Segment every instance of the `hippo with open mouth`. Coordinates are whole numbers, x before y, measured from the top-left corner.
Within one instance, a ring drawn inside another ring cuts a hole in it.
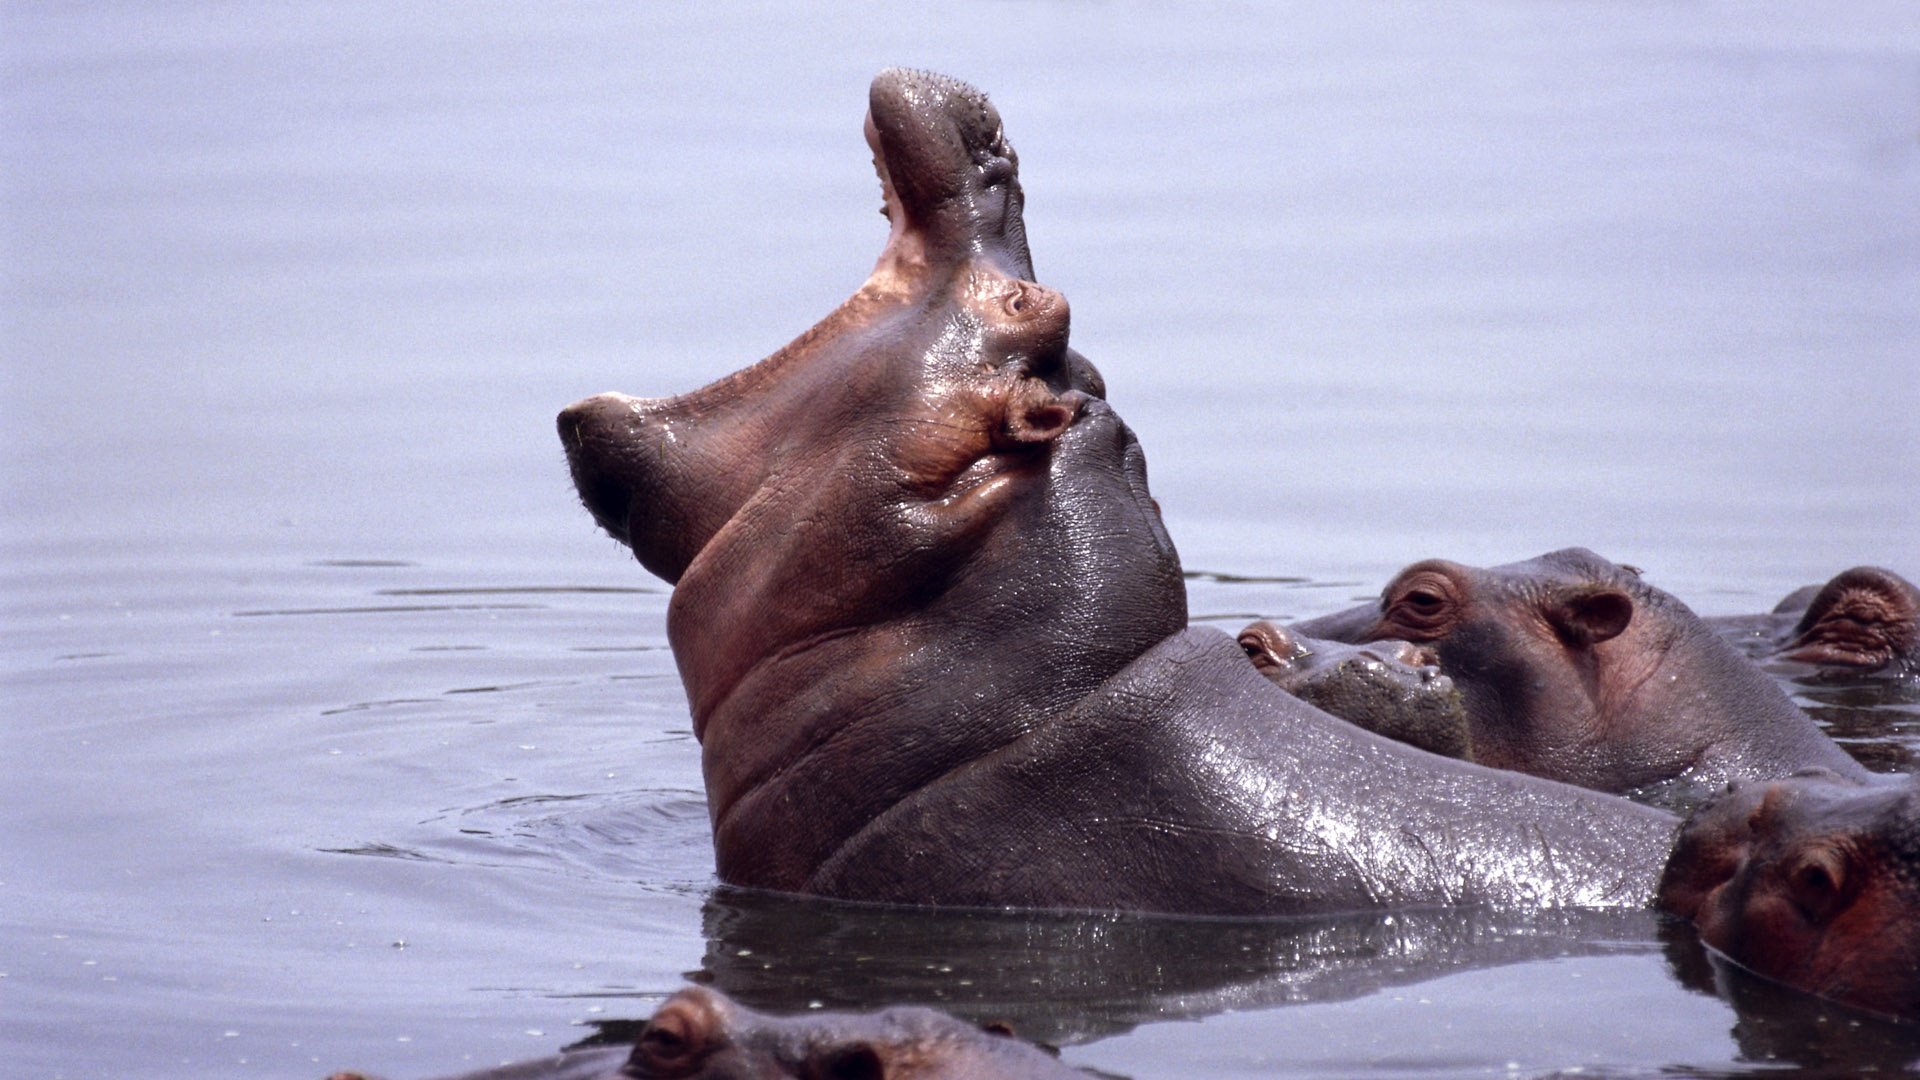
[[[1033,279],[1014,154],[994,107],[975,89],[942,76],[890,69],[872,83],[866,127],[892,230],[870,278],[837,310],[769,358],[697,391],[668,399],[599,394],[564,409],[558,426],[578,491],[597,522],[673,588],[667,628],[701,743],[719,877],[738,885],[867,901],[1238,914],[1349,910],[1379,904],[1638,905],[1649,902],[1679,821],[1670,814],[1571,786],[1439,757],[1366,732],[1291,697],[1258,673],[1230,635],[1188,625],[1179,561],[1148,489],[1144,456],[1092,365],[1070,347],[1067,299]]]

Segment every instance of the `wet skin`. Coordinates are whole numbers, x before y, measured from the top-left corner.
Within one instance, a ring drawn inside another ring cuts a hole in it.
[[[1702,942],[1755,973],[1860,1009],[1920,1022],[1920,781],[1911,776],[1883,777],[1864,785],[1840,779],[1821,769],[1785,780],[1743,782],[1695,812],[1686,823],[1660,887],[1659,907],[1694,922]]]
[[[1809,586],[1788,596],[1767,615],[1708,618],[1708,623],[1749,656],[1760,661],[1805,664],[1840,673],[1907,678],[1920,676],[1920,589],[1899,575],[1885,569],[1863,566],[1844,571],[1822,586]]]
[[[892,232],[869,281],[828,318],[768,359],[689,395],[658,400],[605,394],[569,406],[558,422],[578,490],[596,520],[674,587],[667,627],[701,744],[719,877],[732,884],[869,901],[1234,914],[1334,911],[1393,904],[1630,905],[1649,903],[1678,819],[1583,789],[1434,756],[1361,730],[1298,701],[1261,676],[1227,634],[1188,627],[1179,563],[1149,492],[1140,444],[1105,400],[1100,376],[1069,345],[1067,300],[1032,279],[1014,157],[992,106],[973,88],[936,76],[889,70],[872,85],[867,127]]]
[[[809,1080],[1035,1080],[1088,1076],[1014,1037],[1003,1027],[988,1032],[927,1008],[896,1007],[869,1014],[816,1013],[781,1019],[750,1011],[712,990],[691,988],[676,994],[658,1009],[639,1036],[621,1076],[647,1080],[797,1077]]]
[[[864,1014],[814,1012],[781,1018],[747,1009],[717,991],[692,986],[673,995],[656,1010],[630,1048],[600,1047],[463,1075],[456,1080],[914,1080],[1068,1080],[1089,1075],[1016,1038],[1002,1024],[976,1028],[939,1011],[914,1007],[895,1007]],[[342,1073],[330,1080],[367,1080],[359,1074]]]
[[[1241,631],[1237,640],[1258,671],[1289,693],[1329,713],[1381,735],[1446,756],[1471,760],[1470,729],[1461,693],[1438,668],[1438,658],[1431,649],[1401,641],[1383,641],[1359,645],[1312,638],[1268,620],[1258,620]]]
[[[1580,549],[1567,549],[1521,563],[1482,569],[1436,559],[1413,564],[1386,587],[1379,602],[1297,624],[1296,631],[1351,642],[1402,639],[1431,647],[1465,697],[1472,760],[1607,791],[1630,792],[1680,806],[1733,780],[1783,776],[1805,767],[1823,767],[1856,781],[1870,775],[1829,738],[1780,689],[1674,597],[1645,583],[1638,572]]]

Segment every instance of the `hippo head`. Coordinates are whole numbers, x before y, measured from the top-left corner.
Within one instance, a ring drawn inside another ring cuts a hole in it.
[[[1653,672],[1649,663],[1613,663],[1634,655],[1656,659],[1666,652],[1665,642],[1649,640],[1663,633],[1658,619],[1635,620],[1636,608],[1651,597],[1634,572],[1580,549],[1567,549],[1518,564],[1482,570],[1443,560],[1426,560],[1407,567],[1386,588],[1362,636],[1367,640],[1393,638],[1430,646],[1461,689],[1474,719],[1473,760],[1497,767],[1539,772],[1544,761],[1565,780],[1601,769],[1590,744],[1614,741],[1615,733],[1607,731],[1610,708]]]
[[[1862,1009],[1920,1021],[1920,783],[1908,775],[1862,784],[1842,781],[1824,770],[1810,770],[1787,779],[1734,784],[1723,796],[1695,811],[1684,827],[1659,888],[1659,906],[1696,924],[1702,941],[1741,966],[1782,983]]]
[[[1430,646],[1463,693],[1471,726],[1472,761],[1611,791],[1641,790],[1649,797],[1682,804],[1738,776],[1781,775],[1805,764],[1856,767],[1799,712],[1773,681],[1744,660],[1677,599],[1643,582],[1638,571],[1581,549],[1567,549],[1522,562],[1484,569],[1433,559],[1408,566],[1386,587],[1378,604],[1301,623],[1302,632],[1357,642],[1394,638]]]
[[[798,885],[778,874],[756,874],[730,857],[729,814],[754,789],[773,801],[805,784],[825,802],[884,800],[1019,735],[1037,713],[1077,697],[1186,621],[1178,562],[1146,487],[1144,459],[1136,439],[1106,403],[1096,369],[1069,347],[1067,299],[1032,279],[1016,160],[994,108],[977,89],[938,75],[889,69],[873,81],[865,129],[882,187],[891,234],[867,282],[833,313],[769,358],[697,391],[664,399],[601,394],[564,409],[558,424],[577,489],[598,523],[674,588],[668,630],[702,742],[723,878],[744,883]],[[802,822],[741,828],[756,841],[765,826],[837,837],[879,809],[853,806],[843,818],[816,804]],[[1039,687],[1011,709],[991,689],[1002,684]]]
[[[678,1080],[793,1077],[808,1080],[962,1080],[1085,1077],[1038,1049],[1011,1037],[1002,1026],[979,1029],[931,1009],[898,1007],[863,1015],[823,1013],[782,1019],[754,1012],[713,991],[698,987],[681,990],[666,1001],[646,1023],[620,1076],[644,1080]]]
[[[1256,669],[1281,688],[1314,706],[1373,732],[1445,756],[1471,760],[1471,736],[1462,698],[1451,679],[1440,672],[1438,657],[1431,648],[1397,640],[1381,640],[1358,645],[1307,636],[1296,630],[1263,618],[1240,630],[1237,641]]]
[[[1813,596],[1780,655],[1781,659],[1867,671],[1891,668],[1920,673],[1920,589],[1890,571],[1874,567],[1855,567],[1833,578]]]
[[[992,106],[972,87],[934,75],[892,69],[874,80],[866,126],[892,232],[869,281],[839,309],[773,356],[709,386],[677,397],[641,399],[611,392],[580,401],[560,413],[559,426],[577,489],[596,521],[659,576],[676,583],[725,526],[739,527],[757,501],[793,502],[841,471],[912,494],[931,507],[943,499],[990,504],[1041,448],[1064,432],[1102,388],[1091,366],[1067,348],[1069,313],[1064,296],[1031,281],[1014,155]]]

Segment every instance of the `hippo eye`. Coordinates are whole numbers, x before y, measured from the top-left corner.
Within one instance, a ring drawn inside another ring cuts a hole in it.
[[[1452,613],[1452,598],[1445,586],[1427,575],[1415,578],[1399,591],[1388,593],[1392,598],[1388,604],[1381,624],[1374,637],[1400,637],[1419,643],[1434,640],[1443,635]]]
[[[806,1073],[807,1080],[885,1080],[886,1068],[878,1053],[869,1044],[862,1043],[832,1048],[810,1061]]]

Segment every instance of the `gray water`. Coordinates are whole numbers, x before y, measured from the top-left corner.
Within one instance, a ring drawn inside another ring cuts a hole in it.
[[[10,1077],[316,1077],[346,1066],[417,1077],[532,1056],[627,1026],[690,976],[784,1010],[929,1000],[1064,1045],[1067,1060],[1127,1075],[1455,1076],[1768,1070],[1776,1058],[1854,1068],[1912,1059],[1910,1042],[1710,969],[1684,933],[1641,913],[1498,921],[1461,911],[1238,925],[1108,917],[901,913],[768,898],[715,888],[698,761],[662,623],[666,594],[576,506],[551,426],[557,407],[593,391],[680,392],[750,362],[802,330],[861,282],[885,235],[860,126],[867,80],[889,63],[936,68],[989,89],[1021,154],[1038,275],[1072,300],[1075,334],[1149,452],[1155,490],[1189,570],[1195,617],[1220,624],[1335,610],[1425,555],[1492,564],[1576,543],[1634,565],[1708,615],[1753,611],[1856,562],[1920,568],[1920,8],[1891,4],[1155,5],[1061,2],[766,8],[750,5],[51,4],[0,9],[4,514],[4,742],[0,763],[0,1073]],[[1897,690],[1796,686],[1837,730],[1883,756],[1920,745],[1920,701]]]

